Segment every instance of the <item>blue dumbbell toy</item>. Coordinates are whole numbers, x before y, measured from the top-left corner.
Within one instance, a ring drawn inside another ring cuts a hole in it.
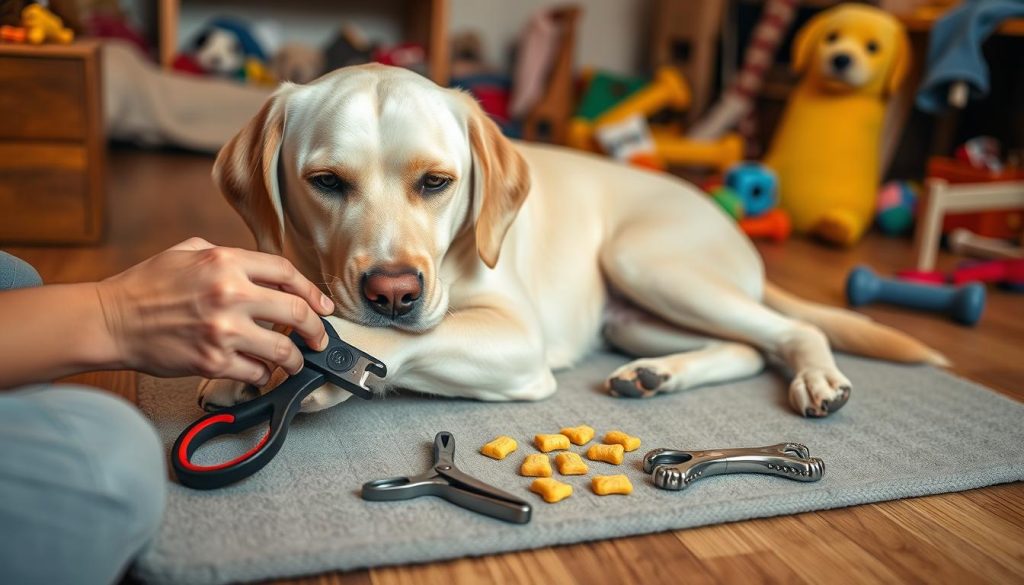
[[[756,217],[761,215],[775,207],[777,203],[777,178],[773,171],[763,165],[753,162],[744,162],[736,165],[729,169],[725,177],[725,185],[737,194],[742,202],[746,217]]]
[[[920,284],[882,278],[866,267],[858,266],[849,274],[846,285],[846,292],[849,303],[854,307],[876,302],[881,302],[928,311],[945,313],[957,322],[967,325],[973,325],[980,319],[985,303],[985,289],[982,284],[975,282],[957,287],[940,285]]]

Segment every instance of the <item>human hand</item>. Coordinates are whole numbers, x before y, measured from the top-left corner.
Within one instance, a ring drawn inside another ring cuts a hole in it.
[[[215,246],[199,238],[192,238],[96,285],[111,340],[122,366],[156,375],[171,376],[196,374],[209,378],[224,378],[260,385],[267,383],[273,368],[279,366],[294,374],[303,368],[302,354],[286,335],[258,326],[257,320],[295,328],[312,349],[325,349],[329,339],[317,314],[328,315],[335,309],[332,301],[282,257],[239,249]]]

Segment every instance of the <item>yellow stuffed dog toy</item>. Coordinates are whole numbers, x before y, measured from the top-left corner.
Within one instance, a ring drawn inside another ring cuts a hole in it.
[[[804,75],[792,95],[765,161],[778,174],[781,205],[790,215],[796,231],[810,233],[835,244],[847,246],[857,242],[872,220],[880,176],[880,143],[887,99],[899,88],[909,66],[908,41],[902,25],[885,11],[863,5],[841,5],[818,14],[798,33],[793,46],[792,69]]]

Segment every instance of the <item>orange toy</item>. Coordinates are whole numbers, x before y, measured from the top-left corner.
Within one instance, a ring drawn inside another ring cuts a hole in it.
[[[23,9],[21,14],[23,26],[27,29],[27,41],[32,44],[39,44],[48,41],[64,44],[70,44],[74,38],[74,32],[63,25],[63,21],[51,11],[38,4],[31,4]]]
[[[27,40],[27,30],[22,27],[4,25],[0,27],[0,41],[14,43],[25,43]]]
[[[773,209],[760,216],[739,220],[739,226],[748,237],[768,239],[778,242],[785,241],[791,233],[791,223],[787,214],[779,209]]]

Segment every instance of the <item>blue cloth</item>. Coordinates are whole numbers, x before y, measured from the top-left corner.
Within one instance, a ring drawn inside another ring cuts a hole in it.
[[[106,392],[71,385],[39,385],[0,394],[0,583],[21,585],[48,584],[113,584],[158,530],[167,497],[163,451],[153,426],[132,405]],[[43,282],[30,264],[0,251],[0,290],[38,286]]]
[[[0,250],[0,291],[5,290],[19,288],[23,288],[42,285],[42,281],[38,273],[31,265],[16,257]]]
[[[926,74],[916,96],[916,105],[925,112],[936,113],[947,108],[949,87],[954,83],[960,81],[967,83],[972,100],[983,97],[989,92],[988,68],[982,53],[982,42],[1005,19],[1024,15],[1024,0],[965,0],[962,4],[946,13],[935,25],[930,35]]]

